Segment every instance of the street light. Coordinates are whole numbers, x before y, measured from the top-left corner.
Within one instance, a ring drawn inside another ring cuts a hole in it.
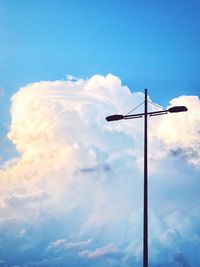
[[[189,110],[184,106],[175,106],[168,109],[169,110],[164,110],[151,112],[147,112],[147,115],[154,116],[159,115],[163,115],[168,113],[172,113],[183,112]],[[145,112],[143,113],[128,115],[115,114],[107,117],[106,118],[107,121],[113,121],[125,119],[129,119],[140,118],[145,115]]]
[[[148,112],[147,90],[147,89],[145,89],[144,111],[145,112],[141,113],[128,115],[123,115],[117,114],[106,117],[107,122],[125,119],[133,119],[140,118],[144,116],[144,200],[143,221],[143,267],[148,267],[148,167],[147,148],[148,148],[147,143],[147,119],[148,115],[151,116],[163,115],[166,114],[171,113],[184,112],[188,110],[185,106],[175,106],[165,110],[158,111]]]

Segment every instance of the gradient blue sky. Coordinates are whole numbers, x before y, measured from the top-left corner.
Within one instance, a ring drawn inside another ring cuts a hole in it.
[[[163,106],[167,106],[170,100],[176,97],[184,95],[200,95],[200,0],[103,0],[99,1],[91,0],[41,0],[0,0],[0,125],[0,144],[1,148],[0,163],[11,158],[17,154],[14,147],[6,137],[10,123],[11,96],[21,87],[33,82],[63,80],[69,75],[84,79],[88,79],[95,74],[106,75],[110,73],[120,78],[123,85],[127,85],[132,92],[141,91],[147,88],[152,100]],[[197,194],[199,170],[191,164],[192,160],[187,161],[189,157],[199,158],[198,149],[193,142],[192,146],[183,151],[178,147],[169,151],[166,166],[163,159],[158,168],[158,173],[162,173],[162,169],[169,168],[171,174],[178,177],[182,175],[193,177],[188,187],[190,192],[196,191],[194,195],[188,202],[188,207],[198,207]],[[53,248],[57,246],[56,239],[62,247],[78,246],[75,239],[69,245],[59,231],[59,223],[64,225],[69,220],[65,216],[64,221],[57,223],[54,239],[49,237],[40,243],[43,252],[38,253],[37,246],[34,247],[37,260],[43,259],[45,249],[48,245]],[[16,237],[16,244],[22,242],[22,249],[19,247],[19,255],[28,255],[24,247],[28,250],[28,236],[26,247],[23,239],[26,232],[34,232],[35,240],[40,239],[41,235],[45,228],[44,224],[39,231],[28,226],[25,230],[19,227],[20,235]],[[187,244],[183,243],[181,253],[174,256],[176,266],[191,266],[187,262],[187,257],[198,266],[198,261],[193,254],[187,251]],[[172,190],[170,197],[177,205],[184,206],[184,198],[188,183],[184,183],[184,191],[180,188],[181,201],[177,200],[176,193]],[[191,226],[188,222],[194,239],[197,227],[199,230],[198,212],[190,216]],[[116,262],[123,257],[111,244],[107,246],[104,239],[100,245],[103,251],[115,252]],[[92,243],[90,248],[90,233],[83,237],[88,247],[94,252],[96,248]],[[183,215],[177,214],[173,219],[166,217],[169,222],[185,218],[185,211],[183,207]],[[97,167],[98,174],[104,171],[109,172],[103,164]],[[198,251],[198,242],[191,241],[191,249]],[[180,245],[179,236],[169,232],[169,239],[173,236]],[[78,222],[83,214],[75,210],[75,216]],[[15,263],[18,252],[10,260],[9,266]],[[130,169],[128,156],[124,159],[127,170]],[[12,235],[5,235],[10,244],[13,242]],[[189,99],[188,103],[195,106],[197,100]],[[121,140],[128,139],[127,135],[123,132]],[[88,173],[94,171],[85,167],[79,171],[88,170]],[[168,190],[162,192],[164,196],[168,196]],[[169,264],[170,260],[162,266],[174,266]],[[85,255],[89,258],[89,251],[84,251]],[[29,266],[46,266],[44,265],[35,265],[31,262]],[[60,252],[55,251],[55,260]],[[161,227],[165,233],[165,226],[161,223]],[[5,257],[9,258],[9,253],[5,251]],[[118,164],[114,162],[112,166],[117,168]],[[132,224],[131,218],[125,224]],[[127,249],[126,244],[121,244],[122,247]],[[94,266],[88,265],[84,262],[82,266]],[[70,255],[74,259],[74,251]],[[178,171],[173,170],[176,165]],[[95,266],[102,266],[100,262]],[[190,121],[194,122],[192,115]],[[162,188],[162,182],[158,185]],[[50,230],[54,222],[49,226]],[[103,152],[100,157],[104,157]],[[166,238],[167,242],[171,242]]]
[[[5,88],[8,95],[18,90],[18,87],[34,81],[45,80],[52,80],[65,78],[66,74],[72,74],[76,76],[86,78],[98,73],[103,74],[112,73],[118,76],[133,90],[143,90],[146,86],[151,90],[151,94],[154,99],[164,104],[172,97],[183,94],[197,94],[200,84],[199,72],[200,66],[199,60],[200,56],[200,23],[199,19],[200,7],[199,1],[190,0],[182,1],[165,1],[161,0],[155,1],[111,1],[59,1],[21,1],[8,1],[0,1],[0,14],[1,26],[0,30],[1,42],[0,58],[1,62],[0,77],[1,87]]]

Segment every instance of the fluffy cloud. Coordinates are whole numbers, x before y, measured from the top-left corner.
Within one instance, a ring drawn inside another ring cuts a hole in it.
[[[173,114],[170,116],[164,116],[160,122],[157,132],[157,137],[161,139],[165,143],[167,150],[171,150],[174,155],[179,155],[184,157],[192,164],[198,167],[200,166],[200,144],[199,140],[200,128],[199,112],[200,108],[200,102],[198,96],[181,96],[170,101],[171,106],[186,105],[188,108],[188,112],[184,113]]]
[[[0,172],[1,195],[0,200],[0,221],[2,261],[5,266],[66,266],[65,262],[70,266],[122,266],[127,267],[141,264],[142,250],[142,216],[143,146],[142,140],[143,130],[143,119],[122,121],[107,123],[105,117],[114,113],[127,113],[135,106],[143,102],[144,95],[140,92],[131,92],[118,78],[110,74],[106,76],[96,75],[87,80],[78,79],[70,75],[67,80],[32,83],[22,88],[12,97],[11,124],[8,136],[19,152],[19,157],[4,163]],[[200,157],[199,153],[200,101],[196,96],[182,96],[171,101],[169,105],[185,105],[189,108],[187,113],[153,117],[149,120],[149,163],[150,207],[150,260],[154,265],[171,266],[198,266],[199,244],[199,205],[198,198]],[[15,248],[15,254],[7,252]],[[141,105],[137,111],[142,110]]]

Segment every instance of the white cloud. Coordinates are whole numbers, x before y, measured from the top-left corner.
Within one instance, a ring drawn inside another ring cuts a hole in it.
[[[51,242],[51,243],[48,247],[47,249],[56,249],[60,248],[71,249],[80,249],[86,247],[91,244],[92,240],[93,239],[83,240],[85,241],[74,242],[70,242],[65,239],[58,239],[58,240]]]
[[[27,242],[24,246],[20,247],[18,253],[22,253],[24,247],[32,240],[31,248],[40,247],[41,251],[35,250],[35,255],[43,255],[44,250],[51,261],[50,250],[55,257],[62,251],[58,248],[64,248],[64,257],[69,258],[69,252],[74,261],[72,250],[79,251],[84,259],[102,258],[110,253],[119,258],[118,250],[124,254],[122,262],[126,261],[126,266],[130,266],[129,257],[134,255],[136,263],[141,262],[142,224],[143,156],[143,120],[129,120],[110,123],[106,122],[105,117],[114,113],[127,113],[135,106],[142,102],[144,95],[140,92],[131,92],[127,87],[122,85],[120,79],[110,74],[106,76],[96,75],[86,81],[69,76],[67,81],[41,82],[30,84],[22,88],[12,97],[11,120],[11,126],[8,136],[20,153],[19,157],[4,164],[0,174],[0,185],[1,191],[0,204],[1,212],[0,226],[6,228],[9,233],[14,231],[18,237],[23,228],[27,230],[20,242]],[[199,152],[199,119],[200,103],[198,98],[194,96],[183,96],[171,101],[170,105],[187,105],[189,112],[181,114],[174,114],[153,118],[149,122],[149,168],[150,200],[152,256],[158,263],[160,257],[169,263],[174,261],[173,255],[181,250],[186,258],[190,256],[184,248],[190,235],[190,246],[196,249],[199,240],[196,236],[197,218],[198,211],[199,204],[198,199],[200,157]],[[198,267],[192,255],[193,266]],[[62,261],[62,257],[56,258],[56,262]],[[86,249],[80,251],[85,245]]]
[[[69,211],[80,203],[86,207],[94,206],[92,213],[99,208],[104,212],[106,203],[114,201],[117,196],[110,195],[111,185],[108,190],[104,188],[108,179],[114,184],[113,178],[118,176],[117,170],[122,172],[124,167],[117,164],[123,155],[130,160],[137,155],[139,148],[133,153],[130,148],[130,144],[132,144],[142,130],[129,122],[124,126],[117,124],[110,125],[105,121],[105,117],[114,112],[128,111],[132,106],[142,100],[142,93],[131,94],[127,87],[121,85],[121,81],[117,77],[110,75],[106,77],[97,75],[88,80],[44,82],[31,84],[23,88],[12,97],[12,107],[11,112],[12,120],[9,137],[21,154],[21,158],[16,162],[1,172],[2,187],[5,195],[12,199],[16,199],[16,195],[27,198],[39,190],[44,191],[49,197],[49,205],[57,210]],[[116,208],[107,206],[107,214],[112,211],[112,215],[116,213]],[[104,198],[104,204],[99,204],[99,198]],[[59,204],[67,199],[64,208]],[[85,200],[85,191],[90,192]],[[91,174],[84,170],[94,170]],[[38,208],[46,208],[46,203]],[[123,202],[123,195],[120,200]],[[97,215],[98,219],[102,216]],[[117,189],[120,190],[120,184]]]
[[[118,250],[115,245],[114,245],[110,243],[110,244],[107,245],[96,249],[94,251],[86,250],[79,253],[80,256],[85,257],[92,259],[94,259],[105,256],[106,255],[110,255],[114,254],[119,251]]]
[[[179,154],[184,156],[188,161],[196,166],[200,167],[200,144],[199,140],[200,130],[200,119],[199,115],[200,107],[200,99],[196,96],[181,96],[174,99],[170,102],[171,106],[186,105],[189,111],[175,114],[173,113],[167,116],[163,116],[158,125],[157,132],[156,130],[155,134],[166,146],[166,151],[172,150],[175,154]]]

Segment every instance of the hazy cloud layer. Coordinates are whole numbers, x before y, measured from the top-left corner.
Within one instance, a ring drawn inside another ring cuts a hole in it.
[[[1,235],[0,246],[0,266],[6,266],[103,266],[137,266],[141,265],[142,247],[142,208],[143,152],[143,123],[142,119],[109,123],[104,120],[106,116],[115,113],[126,113],[142,102],[144,97],[142,92],[131,92],[127,87],[122,85],[120,79],[110,74],[106,76],[96,75],[87,80],[77,79],[70,75],[67,80],[40,82],[30,84],[20,90],[12,97],[11,124],[8,136],[19,152],[20,156],[5,163],[0,172],[1,195],[0,200],[0,229]],[[149,118],[149,157],[150,219],[150,260],[153,266],[190,266],[197,267],[200,261],[200,225],[199,221],[200,211],[199,198],[200,138],[200,102],[197,96],[181,96],[172,100],[169,105],[185,105],[189,108],[187,113],[169,115]],[[159,109],[150,104],[149,109]]]

